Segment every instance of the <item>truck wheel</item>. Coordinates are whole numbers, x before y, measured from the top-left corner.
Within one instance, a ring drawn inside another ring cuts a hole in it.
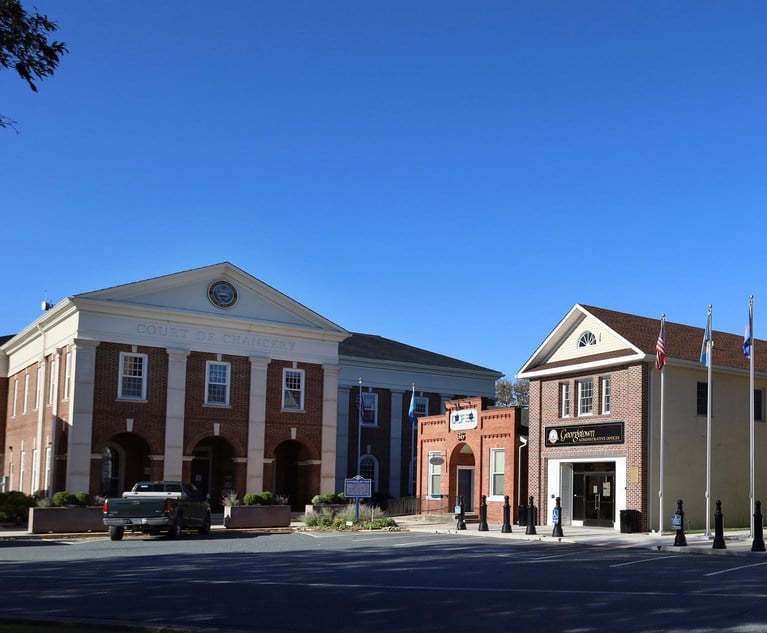
[[[122,540],[124,533],[124,528],[120,526],[109,526],[109,533],[110,539],[114,541],[118,541]]]
[[[199,535],[209,535],[211,528],[211,517],[209,513],[206,513],[202,525],[198,529]]]
[[[173,539],[177,539],[181,537],[182,531],[182,521],[183,517],[181,512],[179,512],[176,517],[175,521],[170,527],[168,533],[168,538]]]

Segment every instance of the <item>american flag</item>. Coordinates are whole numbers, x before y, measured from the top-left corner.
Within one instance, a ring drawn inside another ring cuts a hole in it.
[[[660,371],[664,366],[666,362],[665,339],[665,321],[662,319],[660,331],[656,344],[656,368]]]

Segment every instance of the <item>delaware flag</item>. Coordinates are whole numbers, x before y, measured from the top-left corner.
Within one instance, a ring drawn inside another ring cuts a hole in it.
[[[411,400],[408,412],[408,416],[412,424],[416,423],[417,419],[415,411],[415,390],[413,385],[412,395],[411,396]]]
[[[751,350],[753,339],[753,314],[752,307],[750,304],[749,308],[749,312],[748,321],[745,330],[743,345],[743,352],[745,357],[750,359],[751,355]]]
[[[703,340],[701,347],[700,359],[700,363],[708,367],[709,359],[709,343],[711,339],[711,312],[709,309],[708,317]]]

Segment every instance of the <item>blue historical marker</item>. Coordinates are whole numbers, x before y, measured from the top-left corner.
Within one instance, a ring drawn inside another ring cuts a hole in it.
[[[372,495],[372,480],[364,478],[357,474],[355,477],[349,479],[345,479],[344,488],[344,495],[348,498],[355,498],[356,502],[356,507],[355,522],[359,523],[359,498],[370,498]]]

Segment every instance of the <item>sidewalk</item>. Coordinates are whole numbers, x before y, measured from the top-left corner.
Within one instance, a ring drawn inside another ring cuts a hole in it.
[[[563,537],[552,537],[553,526],[535,526],[536,535],[526,535],[526,526],[511,525],[512,533],[502,533],[500,525],[488,525],[488,531],[479,531],[479,523],[468,523],[465,530],[457,530],[457,521],[447,521],[443,519],[432,522],[429,517],[417,516],[393,517],[400,527],[409,531],[428,533],[437,533],[498,539],[535,541],[554,544],[559,543],[573,543],[616,548],[630,548],[672,552],[682,554],[702,554],[736,556],[750,556],[767,558],[767,552],[751,552],[753,540],[747,531],[724,531],[725,549],[713,549],[714,531],[709,538],[701,533],[685,534],[687,546],[674,546],[676,531],[669,531],[662,534],[654,533],[622,533],[614,529],[576,526],[562,526]]]
[[[614,529],[576,526],[562,526],[563,537],[552,537],[553,526],[535,526],[536,534],[526,534],[527,526],[511,525],[511,533],[501,532],[501,524],[488,525],[488,531],[479,531],[479,523],[468,523],[465,530],[457,530],[457,521],[448,518],[417,515],[392,517],[403,531],[439,534],[453,534],[458,537],[467,536],[492,539],[530,541],[553,544],[565,543],[617,548],[629,548],[671,552],[682,554],[700,554],[734,556],[767,557],[767,552],[751,552],[753,540],[747,531],[724,531],[725,549],[713,549],[714,533],[709,537],[698,533],[685,535],[687,546],[674,546],[676,533],[672,531],[657,533],[622,533]],[[0,540],[61,539],[107,537],[107,532],[32,534],[22,527],[0,527]],[[227,530],[220,521],[214,521],[211,532],[271,532],[303,529],[303,522],[295,518],[289,528],[262,528],[243,530]]]

